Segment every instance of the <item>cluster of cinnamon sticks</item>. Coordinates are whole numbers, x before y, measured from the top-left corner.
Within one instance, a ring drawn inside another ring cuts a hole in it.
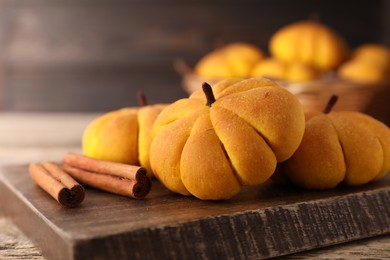
[[[85,196],[85,190],[78,182],[101,190],[138,199],[144,198],[149,192],[151,188],[151,182],[146,171],[143,167],[119,163],[100,160],[73,153],[67,153],[64,158],[62,166],[51,162],[37,163],[31,163],[29,167],[29,171],[32,178],[37,184],[54,198],[62,205],[68,207],[76,207],[82,202]]]

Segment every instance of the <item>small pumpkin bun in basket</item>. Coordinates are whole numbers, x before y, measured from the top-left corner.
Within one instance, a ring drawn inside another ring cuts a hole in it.
[[[352,81],[357,83],[369,85],[374,85],[382,82],[388,79],[390,70],[390,49],[382,45],[378,44],[365,44],[358,47],[353,53],[352,58],[343,64],[341,66],[338,71],[338,74],[341,78]]]
[[[347,58],[348,52],[348,48],[345,40],[337,33],[325,25],[318,22],[310,21],[299,21],[283,27],[274,33],[269,42],[269,49],[272,56],[279,60],[286,62],[290,62],[297,61],[314,66],[322,70],[332,70],[342,63]]]
[[[247,77],[250,73],[254,65],[264,58],[263,52],[255,46],[248,43],[238,42],[236,43],[231,43],[221,47],[209,53],[201,58],[196,65],[194,69],[194,73],[205,78],[219,78],[221,79],[233,77]]]
[[[256,46],[252,44],[244,42],[233,42],[217,48],[201,57],[195,65],[193,69],[188,66],[181,60],[177,61],[175,64],[176,70],[183,76],[183,86],[188,93],[192,93],[200,88],[203,82],[207,82],[212,85],[224,79],[231,78],[248,78],[255,65],[265,58],[263,51]]]

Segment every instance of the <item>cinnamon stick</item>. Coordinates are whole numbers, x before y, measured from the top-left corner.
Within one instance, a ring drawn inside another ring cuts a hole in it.
[[[33,180],[44,190],[48,193],[55,199],[63,206],[68,207],[76,207],[84,200],[85,194],[84,188],[65,172],[56,164],[51,162],[45,162],[43,163],[31,163],[29,166],[29,172]]]
[[[65,171],[74,178],[86,185],[102,190],[112,193],[125,196],[129,196],[135,198],[140,199],[146,196],[150,190],[150,182],[143,178],[142,181],[137,181],[111,175],[95,173],[78,168],[74,167],[64,164],[62,167],[64,171]]]
[[[101,160],[73,153],[69,153],[64,156],[62,169],[74,178],[82,183],[93,187],[99,189],[113,193],[140,199],[146,196],[149,192],[151,188],[151,182],[148,176],[145,168],[126,164]]]

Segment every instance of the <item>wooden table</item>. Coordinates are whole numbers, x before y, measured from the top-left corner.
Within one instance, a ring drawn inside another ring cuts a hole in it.
[[[94,114],[72,113],[52,114],[48,113],[44,114],[40,113],[0,113],[0,161],[2,165],[7,164],[22,164],[34,161],[49,160],[59,161],[67,151],[80,151],[80,143],[82,132],[86,125],[98,115]],[[384,235],[328,247],[295,254],[282,258],[285,259],[302,259],[306,258],[325,259],[388,259],[390,255],[390,235]],[[2,215],[0,209],[0,259],[45,259],[41,253],[40,248],[36,247],[29,238],[22,233],[18,227],[12,222],[13,220]]]

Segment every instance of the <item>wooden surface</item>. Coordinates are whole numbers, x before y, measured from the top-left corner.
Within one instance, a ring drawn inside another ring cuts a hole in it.
[[[0,238],[0,259],[45,259],[42,255],[39,249],[12,223],[10,219],[2,217],[0,220],[0,231],[1,229]]]
[[[288,255],[276,259],[315,259],[319,260],[340,259],[365,259],[386,260],[390,254],[390,235],[376,237],[350,242],[310,251]],[[44,260],[46,259],[41,253],[39,249],[33,244],[29,238],[25,235],[12,223],[10,219],[2,218],[0,220],[0,230],[2,231],[0,234],[0,259],[15,260],[27,259],[30,260]]]
[[[35,241],[49,259],[93,259],[100,257],[111,259],[155,259],[160,257],[173,259],[177,258],[194,259],[204,258],[215,259],[245,259],[273,257],[373,236],[390,233],[390,208],[386,207],[390,199],[390,176],[378,183],[357,188],[341,188],[334,191],[316,192],[303,191],[299,189],[282,188],[270,183],[262,186],[246,188],[238,197],[226,202],[210,202],[172,194],[156,182],[149,197],[141,201],[113,195],[87,188],[86,198],[81,207],[74,209],[64,209],[31,181],[26,165],[4,167],[1,171],[2,207],[6,215],[10,216],[31,239]]]
[[[23,165],[16,168],[18,173],[28,162],[46,160],[60,160],[67,151],[80,151],[80,138],[83,130],[89,121],[98,115],[97,114],[69,113],[0,113],[0,165]],[[353,241],[318,249],[298,253],[283,257],[282,259],[388,259],[390,248],[390,235],[386,235]],[[15,217],[5,216],[3,208],[4,203],[3,196],[0,202],[0,259],[54,259],[42,256],[43,246],[37,243],[33,243],[31,234],[22,232],[21,227],[18,223],[23,215],[19,215]],[[219,207],[216,203],[206,206],[194,199],[186,198],[187,204],[194,204],[199,212],[194,217],[200,217],[211,209],[215,210]],[[49,196],[38,204],[32,204],[41,209],[63,211]],[[96,207],[100,202],[88,199],[89,189],[86,199],[77,211],[93,211],[94,207],[90,208],[91,203]],[[346,207],[342,207],[341,213],[325,214],[323,207],[317,209],[323,213],[324,220],[334,217],[345,218]],[[72,216],[70,212],[62,215],[55,211],[51,213],[51,218],[56,216],[64,220],[80,219]],[[34,192],[43,196],[42,192],[29,181],[21,179],[29,189],[24,191]],[[373,215],[362,214],[361,217],[367,227],[371,231]],[[296,192],[293,197],[281,204],[282,208],[289,205],[295,200],[299,203],[301,194]],[[151,198],[140,202],[148,204],[147,210],[143,213],[143,217],[151,214],[150,207],[156,206]],[[114,196],[116,201],[122,201],[124,205],[133,205],[133,200]],[[110,220],[106,220],[112,227],[118,225],[119,216],[115,216]],[[180,214],[182,219],[194,209],[187,211],[187,206]],[[165,202],[167,204],[171,203],[175,196],[167,195]],[[94,234],[88,225],[81,233]],[[342,232],[344,226],[348,226],[349,221],[345,221],[336,234]],[[274,194],[276,200],[281,200],[281,194],[280,190]],[[364,212],[370,208],[369,204],[364,204]],[[328,199],[338,201],[338,196],[333,196]],[[0,186],[0,195],[4,192],[4,188]],[[388,209],[384,209],[384,213],[389,217]],[[125,207],[124,211],[128,212],[132,209]],[[365,198],[369,199],[370,193],[366,193]],[[111,209],[111,205],[105,205],[106,209]],[[176,247],[182,247],[179,240]],[[239,199],[249,195],[242,194]],[[258,191],[258,195],[267,193]],[[384,197],[387,205],[390,201]],[[13,204],[6,201],[8,207]],[[258,208],[264,207],[264,201]],[[228,209],[224,209],[224,213],[229,213]],[[104,223],[95,221],[96,225]],[[305,239],[314,236],[309,234]],[[28,216],[36,216],[36,212]],[[69,221],[66,225],[74,225]],[[200,235],[195,233],[194,239]],[[106,198],[106,193],[100,195]],[[327,194],[317,196],[316,199]],[[292,211],[295,207],[288,207]],[[252,200],[247,200],[250,205]],[[227,223],[221,220],[221,224]],[[258,231],[257,225],[254,231]],[[37,228],[35,232],[41,232]],[[286,228],[281,225],[280,229]],[[100,228],[96,227],[94,232]],[[20,198],[15,200],[20,202]],[[152,221],[155,217],[147,221]],[[168,214],[165,219],[169,218]],[[313,192],[312,196],[316,196]]]

